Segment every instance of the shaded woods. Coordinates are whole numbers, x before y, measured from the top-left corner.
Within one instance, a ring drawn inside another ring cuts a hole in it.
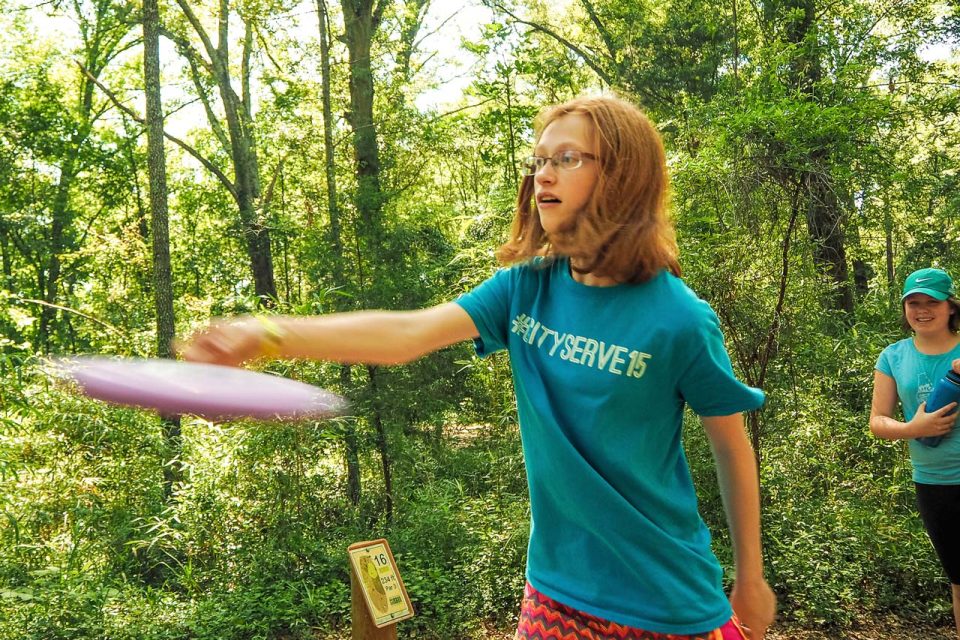
[[[914,508],[906,447],[872,438],[867,427],[873,366],[881,348],[899,337],[899,283],[914,268],[936,265],[960,275],[957,4],[927,0],[590,0],[451,3],[411,0],[281,2],[76,0],[41,3],[7,0],[0,7],[0,639],[332,638],[349,632],[348,543],[387,536],[419,615],[401,626],[404,637],[457,639],[510,629],[522,590],[529,513],[507,361],[478,361],[464,344],[403,367],[366,367],[296,362],[265,365],[271,371],[335,390],[351,398],[354,417],[298,424],[181,422],[83,400],[54,382],[43,366],[47,355],[85,353],[168,358],[171,335],[185,335],[217,314],[318,313],[373,307],[407,309],[451,299],[490,276],[511,218],[521,158],[530,153],[533,117],[541,105],[609,89],[636,99],[658,124],[667,144],[682,265],[687,282],[718,311],[738,375],[768,392],[768,404],[747,422],[760,461],[767,573],[781,603],[781,623],[841,635],[862,622],[892,616],[921,625],[950,624],[948,588]],[[685,445],[717,554],[727,568],[733,563],[708,445],[697,420],[690,420]]]

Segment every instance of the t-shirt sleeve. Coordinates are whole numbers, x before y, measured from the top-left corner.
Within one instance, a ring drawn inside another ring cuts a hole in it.
[[[699,341],[699,346],[692,349],[690,360],[679,381],[679,389],[683,398],[699,416],[721,416],[758,409],[764,404],[765,398],[763,391],[746,385],[736,378],[725,345],[717,316],[706,303],[702,303],[699,325],[690,337],[690,341]]]
[[[507,348],[509,311],[514,285],[514,269],[502,269],[471,291],[459,297],[454,302],[466,311],[473,321],[480,336],[473,341],[477,354],[482,357]]]
[[[891,359],[890,349],[886,348],[881,353],[875,366],[875,369],[892,378],[894,377]]]

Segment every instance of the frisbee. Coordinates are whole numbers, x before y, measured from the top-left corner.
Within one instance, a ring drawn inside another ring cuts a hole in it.
[[[293,420],[331,417],[343,414],[348,405],[341,396],[312,385],[275,375],[233,367],[162,359],[119,359],[104,357],[84,356],[53,360],[56,373],[75,382],[86,396],[112,403],[154,410],[164,416],[193,415],[216,421],[249,418],[268,420]]]

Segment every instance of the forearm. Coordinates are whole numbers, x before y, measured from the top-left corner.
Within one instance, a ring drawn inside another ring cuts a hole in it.
[[[274,324],[279,332],[265,346],[272,351],[271,355],[283,358],[304,358],[349,363],[360,363],[390,365],[408,362],[431,350],[418,330],[415,311],[359,311],[321,316],[302,317],[292,316],[272,316],[266,321]]]
[[[760,534],[760,504],[757,466],[752,447],[745,433],[742,413],[729,416],[701,418],[707,430],[717,470],[718,482],[733,545],[737,580],[763,580],[763,568]]]
[[[737,580],[763,580],[763,566],[760,533],[760,503],[756,461],[747,440],[743,437],[742,442],[745,446],[738,446],[726,441],[721,445],[714,445],[714,455],[716,460],[718,481],[733,546]]]
[[[362,311],[322,316],[298,317],[294,316],[244,317],[217,320],[182,344],[180,350],[186,360],[233,366],[259,358],[313,359],[349,363],[381,364],[385,365],[405,363],[439,348],[477,336],[477,331],[470,316],[453,302],[414,311]]]
[[[876,437],[889,440],[908,439],[917,437],[912,424],[899,421],[889,416],[883,415],[873,415],[870,420],[870,430]]]

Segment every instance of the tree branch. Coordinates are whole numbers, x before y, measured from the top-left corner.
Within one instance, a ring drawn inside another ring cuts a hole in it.
[[[615,67],[619,69],[621,65],[616,56],[617,48],[609,31],[600,20],[593,4],[590,0],[580,0],[587,12],[589,17],[597,29],[607,48],[609,58]]]
[[[381,21],[386,7],[391,4],[392,0],[378,0],[371,17],[371,32],[375,33],[379,27]]]
[[[206,89],[203,85],[200,75],[193,58],[185,55],[190,69],[190,75],[198,94],[199,99],[203,105],[205,111],[212,131],[224,149],[230,149],[230,144],[226,134],[219,120],[213,110],[210,103],[210,99]]]
[[[477,103],[465,106],[435,116],[426,123],[430,124],[445,117],[452,115],[465,110],[477,107],[497,99],[496,97],[492,97]]]
[[[280,176],[282,175],[283,167],[291,152],[288,152],[280,159],[264,195],[262,197],[260,201],[260,209],[262,215],[265,221],[269,209],[271,205],[276,185]]]
[[[212,67],[211,72],[217,76],[218,70],[219,51],[213,44],[209,37],[188,3],[184,0],[177,0],[177,3],[180,7],[188,21],[194,29],[201,41],[210,59]]]
[[[189,60],[200,63],[208,74],[214,75],[214,70],[212,64],[205,59],[194,47],[192,43],[187,38],[161,26],[160,33],[162,35],[175,44],[182,55]]]
[[[517,23],[528,26],[534,30],[539,31],[551,37],[568,49],[576,54],[605,82],[609,85],[613,86],[618,84],[587,52],[546,26],[521,19],[501,4],[494,1],[489,4],[504,13],[510,17]]]
[[[216,176],[235,200],[237,196],[233,182],[214,164],[186,142],[164,131],[164,137],[178,145]],[[146,125],[145,119],[119,100],[116,95],[95,78],[79,61],[74,61],[81,70],[119,109],[141,125]]]

